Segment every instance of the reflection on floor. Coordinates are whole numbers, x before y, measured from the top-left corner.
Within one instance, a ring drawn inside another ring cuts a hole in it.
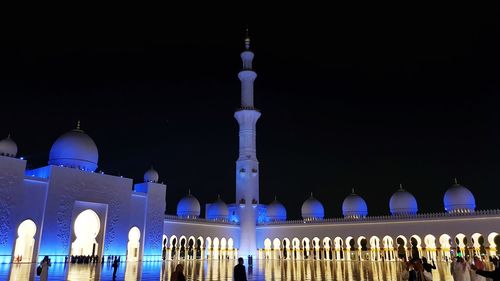
[[[269,260],[257,260],[251,269],[247,266],[248,280],[334,280],[338,281],[365,280],[399,280],[403,266],[401,262],[395,262],[345,261],[291,261]],[[78,281],[97,280],[105,281],[112,280],[113,269],[109,263],[95,265],[89,264],[53,264],[49,270],[49,280],[53,281],[66,280]],[[147,262],[141,263],[133,262],[120,264],[117,273],[117,280],[133,281],[138,280],[146,281],[153,280],[170,280],[171,273],[179,262],[173,261],[165,262]],[[232,280],[235,260],[196,260],[194,261],[180,261],[184,266],[187,280]],[[0,280],[20,281],[31,280],[36,280],[36,264],[0,264]],[[435,281],[453,280],[449,270],[449,263],[437,263],[438,269],[433,272]]]

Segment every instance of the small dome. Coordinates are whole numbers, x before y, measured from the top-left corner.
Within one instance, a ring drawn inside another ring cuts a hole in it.
[[[305,200],[301,208],[301,210],[302,216],[304,220],[320,220],[324,218],[324,209],[322,203],[313,197],[312,192],[311,195],[306,201]]]
[[[285,221],[287,216],[286,209],[282,203],[280,203],[275,197],[275,200],[270,203],[267,207],[266,214],[267,212],[267,218],[272,221]]]
[[[177,205],[177,216],[187,218],[198,218],[200,214],[201,207],[199,202],[189,191],[189,194],[180,200]]]
[[[206,217],[207,219],[216,220],[228,220],[229,212],[228,208],[225,202],[219,196],[217,200],[209,205],[207,209],[207,213]]]
[[[405,190],[401,186],[391,197],[389,202],[389,206],[391,215],[415,215],[418,211],[418,207],[417,202],[415,198],[412,194]]]
[[[17,151],[18,149],[16,144],[10,137],[10,135],[8,135],[7,138],[0,140],[0,156],[14,157],[17,155]]]
[[[51,148],[48,163],[51,165],[63,166],[73,168],[89,171],[94,171],[97,169],[98,157],[98,150],[95,143],[84,131],[80,129],[78,124],[77,128],[62,135],[55,141]]]
[[[354,193],[354,189],[353,189],[351,194],[346,197],[343,202],[342,207],[343,216],[347,218],[355,218],[366,217],[368,213],[368,210],[367,205],[364,199],[360,196]]]
[[[157,171],[151,167],[150,169],[145,172],[144,177],[144,182],[151,182],[155,183],[158,182],[159,178],[159,175]]]
[[[467,188],[459,184],[455,180],[455,182],[446,192],[444,196],[444,203],[445,211],[450,213],[461,212],[473,212],[475,209],[475,199],[471,191]]]

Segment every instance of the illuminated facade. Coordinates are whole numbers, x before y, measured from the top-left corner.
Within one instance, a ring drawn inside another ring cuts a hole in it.
[[[445,212],[436,214],[420,214],[416,198],[401,187],[391,196],[389,203],[390,216],[371,217],[365,200],[353,190],[346,198],[342,206],[343,218],[326,219],[322,203],[311,194],[302,205],[302,220],[288,221],[285,206],[276,200],[268,204],[261,204],[259,197],[259,166],[256,150],[256,124],[261,114],[253,105],[253,83],[257,76],[252,67],[253,53],[250,49],[250,40],[247,36],[241,58],[244,64],[238,76],[241,82],[241,107],[233,114],[239,125],[239,153],[236,163],[236,197],[234,203],[227,204],[220,199],[205,205],[206,218],[200,218],[202,205],[191,192],[178,203],[176,215],[164,215],[166,186],[158,183],[159,175],[153,168],[144,173],[144,182],[134,185],[131,179],[95,172],[98,164],[98,152],[96,143],[78,127],[63,135],[53,143],[47,166],[27,171],[25,160],[16,158],[17,146],[10,137],[0,141],[0,262],[30,262],[48,255],[57,262],[71,255],[121,256],[123,260],[140,261],[171,259],[233,259],[239,256],[266,259],[389,260],[405,257],[426,256],[432,259],[447,260],[458,253],[469,254],[496,255],[500,241],[500,211],[476,211],[475,199],[470,190],[456,182],[446,192],[443,200]]]
[[[29,262],[39,260],[48,254],[53,262],[60,262],[72,255],[122,256],[123,260],[160,260],[166,186],[157,182],[158,176],[155,170],[146,171],[144,183],[134,185],[130,179],[96,172],[98,155],[97,147],[91,138],[79,127],[59,137],[53,145],[50,154],[48,166],[32,170],[26,170],[26,160],[15,158],[17,147],[10,138],[0,142],[0,207],[0,262]]]

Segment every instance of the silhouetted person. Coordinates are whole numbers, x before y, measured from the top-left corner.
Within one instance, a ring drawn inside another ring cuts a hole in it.
[[[425,271],[430,272],[428,273],[432,273],[432,269],[436,269],[436,267],[434,261],[435,260],[432,260],[432,264],[430,264],[428,263],[426,258],[424,257],[422,257],[422,265]]]
[[[170,281],[186,281],[185,277],[183,273],[184,266],[182,264],[178,264],[175,269],[171,276]]]
[[[238,263],[234,268],[233,276],[235,281],[247,281],[245,266],[243,265],[244,261],[242,257],[238,258]]]
[[[113,269],[113,279],[117,278],[116,277],[116,273],[119,263],[118,259],[116,257],[112,265]]]

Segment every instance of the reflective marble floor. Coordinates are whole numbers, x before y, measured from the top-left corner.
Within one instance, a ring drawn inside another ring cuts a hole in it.
[[[249,280],[343,280],[347,281],[356,280],[378,280],[382,281],[389,280],[400,280],[402,262],[383,262],[357,261],[353,262],[333,261],[291,261],[269,260],[257,260],[251,269],[247,265],[247,275]],[[49,281],[68,280],[76,281],[85,280],[112,280],[112,269],[110,264],[98,265],[72,264],[53,264],[49,269]],[[170,275],[173,269],[178,262],[174,261],[167,262],[121,263],[118,269],[116,280],[134,281],[139,280],[156,280],[170,280]],[[196,261],[182,261],[185,267],[184,272],[188,280],[232,280],[232,269],[235,264],[233,260],[198,260]],[[0,264],[0,280],[20,281],[29,280],[39,280],[36,276],[36,264]],[[438,269],[434,271],[434,281],[453,280],[450,274],[448,263],[437,263]]]

